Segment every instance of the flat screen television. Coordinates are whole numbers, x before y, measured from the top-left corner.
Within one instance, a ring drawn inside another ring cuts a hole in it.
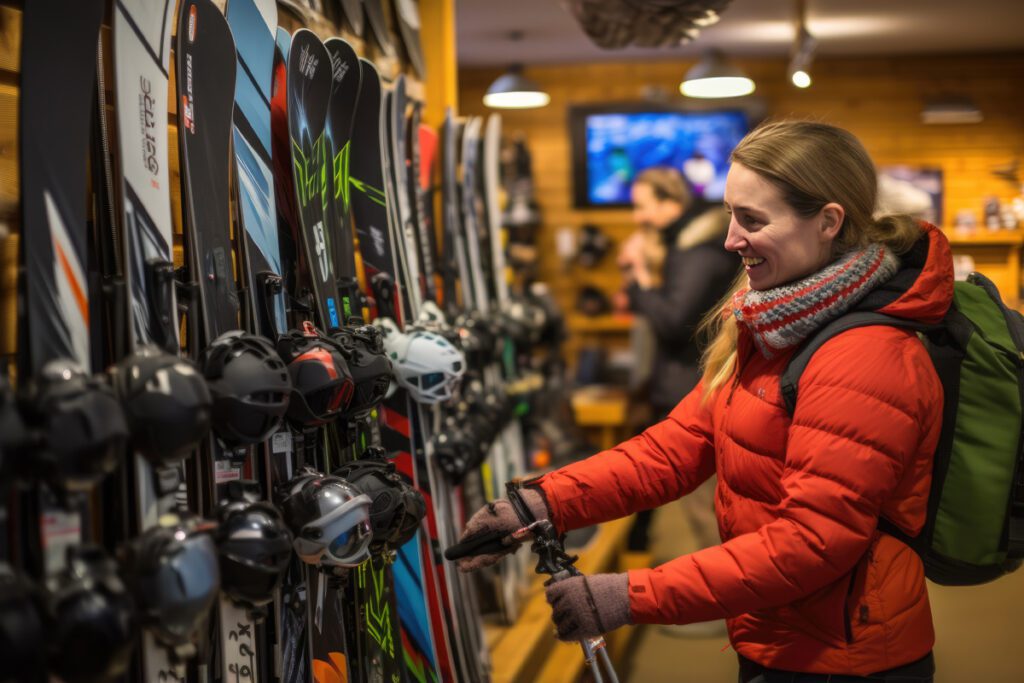
[[[698,195],[712,201],[722,199],[729,154],[749,129],[748,114],[739,110],[713,110],[691,111],[675,109],[658,109],[649,105],[603,106],[597,107],[575,107],[570,109],[569,120],[573,157],[574,203],[577,208],[602,207],[621,207],[630,205],[630,187],[638,172],[653,166],[671,166],[683,172]]]

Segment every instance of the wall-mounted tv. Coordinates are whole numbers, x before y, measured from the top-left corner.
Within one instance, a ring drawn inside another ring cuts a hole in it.
[[[569,109],[569,121],[573,154],[574,198],[576,208],[629,206],[631,182],[640,171],[653,166],[671,166],[682,171],[698,194],[709,200],[716,201],[722,199],[729,154],[749,129],[748,114],[739,110],[700,110],[661,109],[648,105],[577,107]]]

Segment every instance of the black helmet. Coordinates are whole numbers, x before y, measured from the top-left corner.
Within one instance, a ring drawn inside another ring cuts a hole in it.
[[[317,426],[334,421],[348,409],[354,390],[353,379],[339,344],[331,339],[321,336],[312,323],[306,322],[302,332],[295,330],[279,337],[277,346],[279,355],[287,365],[292,384],[292,394],[287,413],[288,418],[300,426]]]
[[[532,345],[538,342],[545,324],[546,314],[543,308],[523,297],[515,297],[510,300],[503,310],[506,331],[517,344],[524,345]]]
[[[598,226],[591,224],[583,225],[579,237],[579,245],[577,249],[577,259],[581,266],[588,268],[593,268],[597,266],[611,247],[611,240]]]
[[[217,551],[210,533],[212,525],[192,517],[182,518],[172,514],[162,517],[159,525],[150,528],[128,544],[125,555],[125,577],[136,600],[146,628],[179,658],[193,655],[192,637],[216,599],[220,586],[220,578]]]
[[[47,634],[49,671],[68,683],[111,681],[124,675],[130,665],[136,630],[135,604],[118,575],[116,563],[97,546],[82,545],[69,548],[66,569],[49,581]]]
[[[415,489],[396,472],[394,463],[386,458],[383,448],[370,446],[357,460],[349,462],[334,470],[333,474],[346,480],[371,499],[370,517],[373,539],[370,546],[371,552],[377,553],[389,549],[396,549],[412,538],[426,512],[426,503],[421,493]]]
[[[600,289],[592,285],[585,285],[578,291],[575,307],[577,311],[584,315],[591,317],[605,314],[611,311],[612,307],[611,302],[607,295]]]
[[[235,330],[221,335],[204,350],[200,361],[213,401],[213,429],[227,445],[261,443],[278,429],[288,407],[291,384],[287,368],[275,351],[270,341],[262,337]]]
[[[372,500],[343,479],[304,469],[282,487],[281,509],[286,523],[294,535],[293,547],[301,559],[308,564],[341,567],[356,567],[368,558],[371,533],[369,511]]]
[[[392,377],[392,365],[385,352],[381,331],[373,325],[351,325],[342,328],[332,335],[344,354],[354,385],[354,392],[347,413],[354,418],[362,417],[384,400]]]
[[[42,680],[45,670],[45,652],[47,636],[44,632],[42,596],[37,588],[25,577],[17,573],[6,563],[0,562],[0,662],[2,666],[0,673],[0,683]]]
[[[215,537],[219,558],[222,591],[239,605],[251,609],[261,607],[271,601],[290,559],[292,547],[292,538],[279,513],[271,504],[259,501],[259,483],[252,481],[237,480],[227,484],[227,496],[218,507],[218,526]]]
[[[144,346],[111,368],[112,382],[121,400],[130,430],[130,446],[155,465],[160,466],[176,463],[188,455],[209,432],[211,417],[211,398],[204,379],[192,362],[166,352],[154,346]]]
[[[469,311],[459,315],[455,320],[454,326],[458,329],[461,347],[471,368],[479,368],[491,361],[495,356],[500,357],[501,347],[495,333],[494,325],[478,311]]]
[[[62,487],[71,489],[89,487],[117,468],[129,432],[119,401],[109,384],[100,377],[87,375],[76,362],[65,359],[55,359],[46,363],[28,391],[23,410],[27,424],[37,432],[43,446],[33,454],[43,478]]]
[[[436,433],[432,439],[432,446],[435,457],[441,469],[450,481],[457,484],[462,481],[466,474],[480,463],[486,451],[481,444],[475,441],[468,431],[461,428],[455,423],[455,419],[450,419],[442,430]]]

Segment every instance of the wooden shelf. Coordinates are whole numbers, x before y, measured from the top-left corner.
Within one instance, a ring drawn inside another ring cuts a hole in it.
[[[1024,243],[1024,230],[997,230],[977,229],[970,232],[964,232],[946,227],[943,231],[952,246],[997,246],[1001,245],[1010,246],[1018,246]]]
[[[634,316],[630,313],[621,313],[596,316],[587,316],[579,314],[571,314],[567,316],[567,326],[572,332],[580,334],[597,333],[621,333],[628,332],[632,327]]]

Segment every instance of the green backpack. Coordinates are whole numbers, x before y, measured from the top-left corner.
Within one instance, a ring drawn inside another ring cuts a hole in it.
[[[870,311],[852,311],[831,322],[812,336],[792,358],[783,373],[781,387],[784,401],[791,416],[796,404],[799,379],[814,352],[831,337],[854,327],[885,324],[917,331],[929,353],[944,390],[943,424],[934,460],[926,523],[918,536],[910,538],[887,520],[879,519],[879,528],[908,544],[922,557],[927,578],[942,585],[974,585],[988,582],[1017,569],[1024,558],[1024,452],[1022,434],[1024,411],[1024,315],[1006,307],[992,281],[974,272],[963,282],[955,282],[952,306],[942,321],[932,326]]]

